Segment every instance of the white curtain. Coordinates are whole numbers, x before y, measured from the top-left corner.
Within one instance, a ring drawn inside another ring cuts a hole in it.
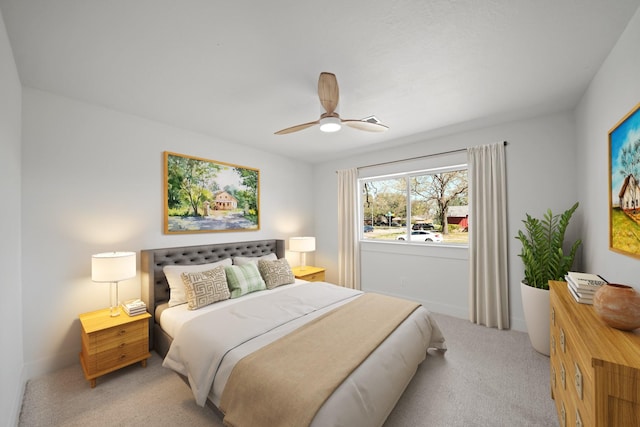
[[[470,265],[469,294],[470,322],[500,329],[509,329],[509,307],[507,257],[506,187],[506,175],[504,143],[499,143],[468,148],[469,195]]]
[[[338,171],[338,241],[339,245],[338,252],[338,268],[339,272],[338,279],[339,284],[347,288],[360,289],[360,259],[359,254],[358,231],[357,225],[359,224],[357,212],[357,184],[358,172],[356,168]]]

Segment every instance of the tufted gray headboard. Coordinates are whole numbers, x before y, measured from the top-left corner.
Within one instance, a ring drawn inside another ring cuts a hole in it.
[[[163,358],[166,353],[172,339],[163,332],[155,320],[156,307],[169,301],[169,287],[162,268],[167,265],[188,265],[209,263],[236,256],[260,256],[275,252],[279,259],[285,256],[285,240],[264,240],[180,247],[141,250],[141,274],[142,278],[141,297],[153,319],[150,323],[149,342],[150,349],[155,349]]]

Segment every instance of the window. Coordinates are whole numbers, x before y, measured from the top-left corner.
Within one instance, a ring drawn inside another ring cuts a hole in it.
[[[440,244],[468,245],[468,181],[466,164],[457,166],[359,179],[361,216],[363,226],[361,236],[362,240],[405,242],[422,242]]]

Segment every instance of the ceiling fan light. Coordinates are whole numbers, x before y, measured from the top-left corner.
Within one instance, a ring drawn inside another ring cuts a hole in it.
[[[337,117],[325,117],[320,120],[320,130],[323,132],[335,132],[341,129],[341,120]]]

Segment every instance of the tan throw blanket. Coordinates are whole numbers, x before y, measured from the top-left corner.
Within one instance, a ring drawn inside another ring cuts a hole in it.
[[[212,307],[214,311],[206,312],[182,324],[177,333],[163,362],[163,366],[171,369],[187,377],[198,405],[204,406],[208,395],[218,378],[219,368],[227,354],[264,334],[309,315],[313,316],[316,311],[327,309],[337,303],[343,303],[358,297],[362,292],[322,282],[310,282],[294,287],[264,291],[256,298],[242,299],[224,307]]]
[[[224,424],[231,427],[272,427],[281,426],[294,427],[308,426],[321,406],[333,392],[419,305],[414,302],[377,294],[364,294],[355,300],[335,309],[278,340],[247,356],[238,362],[234,368],[223,392],[220,408],[225,415]]]

